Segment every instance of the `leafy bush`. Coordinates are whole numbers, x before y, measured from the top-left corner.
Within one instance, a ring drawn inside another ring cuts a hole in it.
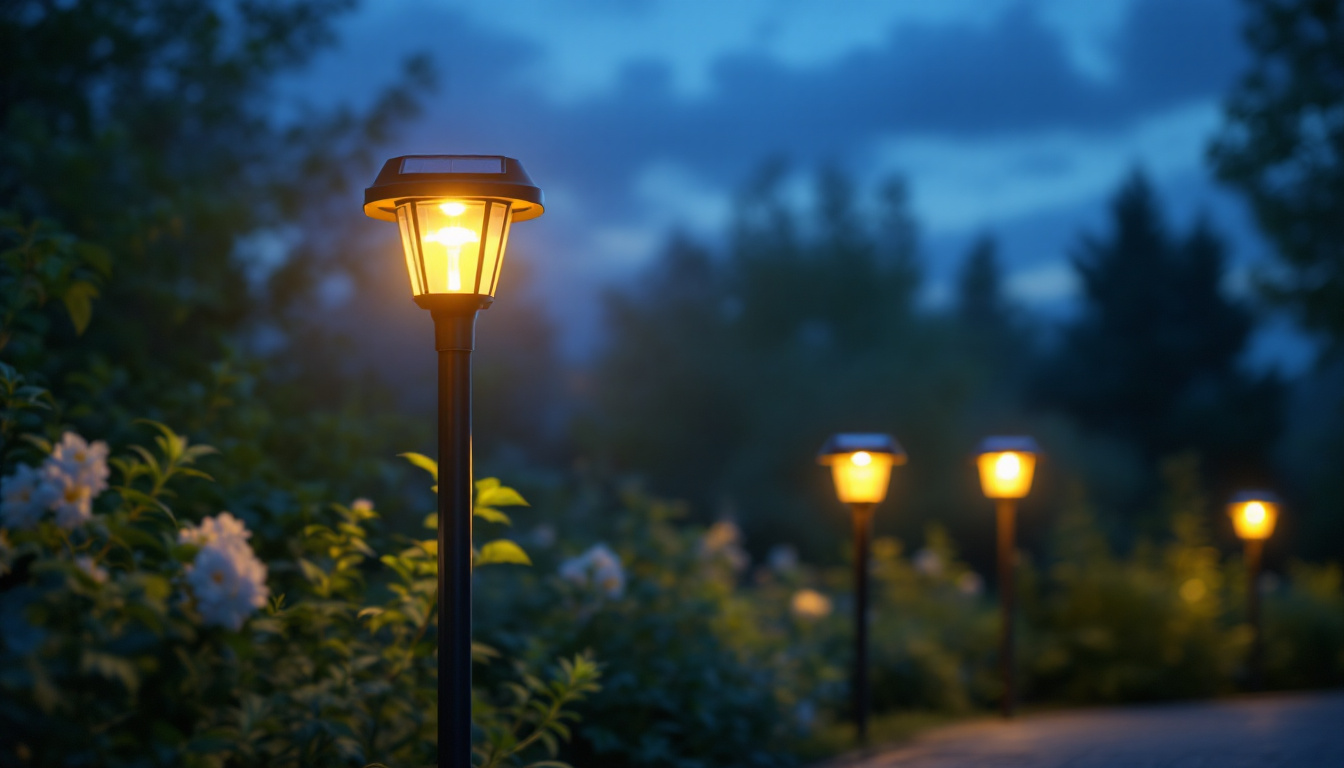
[[[436,753],[435,542],[373,535],[379,516],[367,499],[329,508],[305,521],[299,534],[271,545],[288,553],[263,565],[254,553],[247,524],[227,513],[206,517],[197,526],[178,519],[173,502],[210,478],[195,465],[214,450],[194,444],[160,424],[152,449],[135,444],[106,461],[108,447],[68,433],[54,446],[29,433],[24,456],[43,459],[38,470],[24,463],[4,479],[0,554],[0,730],[19,737],[5,740],[0,762],[37,765],[362,765],[377,759],[400,765],[431,763]],[[555,753],[574,716],[572,705],[598,690],[599,669],[590,656],[559,658],[549,673],[515,662],[494,675],[498,687],[475,691],[482,766],[520,765]],[[477,498],[498,505],[523,500],[492,478],[480,482]],[[481,646],[478,660],[500,667],[499,653]],[[401,539],[400,551],[379,557],[376,548]],[[480,505],[478,515],[498,519],[499,510]],[[117,483],[108,487],[109,462]]]

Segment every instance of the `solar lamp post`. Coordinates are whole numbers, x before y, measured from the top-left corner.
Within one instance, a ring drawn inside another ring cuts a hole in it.
[[[438,665],[438,743],[440,768],[471,768],[471,635],[472,493],[471,353],[474,349],[477,313],[493,303],[512,224],[543,215],[543,195],[516,159],[499,156],[461,155],[411,155],[389,159],[365,194],[364,212],[372,218],[397,223],[414,302],[432,315],[438,359]]]
[[[1039,449],[1033,438],[1024,436],[995,436],[984,439],[978,449],[977,463],[982,489],[986,497],[995,500],[997,523],[997,554],[1001,619],[1000,638],[1000,673],[1004,689],[1000,710],[1005,718],[1012,717],[1016,708],[1015,641],[1015,569],[1016,565],[1015,524],[1018,500],[1026,496],[1030,490]]]
[[[870,698],[868,678],[868,638],[869,554],[873,512],[887,495],[892,466],[906,463],[906,453],[891,435],[871,433],[841,433],[828,438],[817,457],[820,464],[830,466],[838,500],[850,507],[853,527],[855,600],[852,684],[852,706],[857,741],[866,741]]]

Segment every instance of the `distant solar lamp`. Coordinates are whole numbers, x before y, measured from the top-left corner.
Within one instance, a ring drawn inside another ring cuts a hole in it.
[[[867,433],[844,433],[834,435],[825,442],[818,457],[819,464],[830,466],[838,500],[851,507],[854,536],[855,621],[852,695],[857,740],[865,741],[870,698],[868,686],[867,615],[869,582],[868,566],[873,510],[886,498],[892,466],[906,463],[906,454],[894,438],[887,434]]]
[[[1039,448],[1033,438],[1025,436],[995,436],[983,439],[978,451],[977,461],[982,489],[986,497],[996,500],[999,580],[999,594],[1001,606],[1000,651],[1000,669],[1004,690],[1000,709],[1004,717],[1012,717],[1016,702],[1015,669],[1015,572],[1016,558],[1015,535],[1016,502],[1030,492]]]
[[[1244,557],[1246,570],[1247,619],[1253,633],[1248,662],[1248,686],[1255,691],[1261,687],[1263,663],[1263,634],[1259,580],[1262,567],[1264,542],[1273,534],[1279,513],[1280,501],[1276,495],[1267,491],[1243,491],[1234,495],[1228,506],[1228,513],[1232,519],[1236,535],[1244,541]]]

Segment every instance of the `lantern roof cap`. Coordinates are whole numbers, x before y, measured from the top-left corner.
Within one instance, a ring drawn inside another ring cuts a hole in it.
[[[1235,504],[1245,503],[1257,501],[1265,503],[1276,504],[1281,504],[1281,499],[1277,494],[1271,491],[1263,490],[1243,490],[1236,493],[1231,497],[1230,503]]]
[[[366,189],[364,208],[366,215],[379,220],[394,221],[397,203],[415,199],[480,198],[510,201],[513,222],[524,221],[541,216],[544,211],[543,192],[532,181],[518,160],[498,155],[407,155],[393,158],[387,161],[371,186]]]
[[[1031,436],[1005,436],[988,436],[982,440],[977,449],[977,454],[1009,452],[1028,453],[1035,455],[1041,454],[1040,447]]]
[[[905,451],[893,436],[883,433],[837,433],[828,438],[819,451],[818,460],[820,464],[831,464],[836,457],[847,455],[861,451],[892,456],[894,464],[903,464],[907,457]]]

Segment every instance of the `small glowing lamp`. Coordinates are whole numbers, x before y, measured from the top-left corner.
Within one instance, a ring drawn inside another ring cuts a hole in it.
[[[894,438],[885,434],[859,433],[845,433],[832,436],[821,449],[817,462],[831,467],[838,498],[844,504],[878,504],[886,498],[892,466],[906,463],[906,454]]]
[[[398,223],[414,300],[425,309],[475,309],[488,307],[493,301],[512,223],[539,217],[544,211],[542,194],[516,159],[499,156],[450,155],[422,155],[391,158],[365,193],[365,214],[373,218]]]
[[[1025,497],[1030,492],[1037,457],[1041,451],[1033,438],[1024,436],[995,436],[986,438],[979,447],[977,461],[982,488],[986,497],[993,499],[1017,499]]]
[[[1264,491],[1244,491],[1235,495],[1229,505],[1228,510],[1238,537],[1245,540],[1264,540],[1272,535],[1277,519],[1280,503],[1279,498],[1272,493]]]

